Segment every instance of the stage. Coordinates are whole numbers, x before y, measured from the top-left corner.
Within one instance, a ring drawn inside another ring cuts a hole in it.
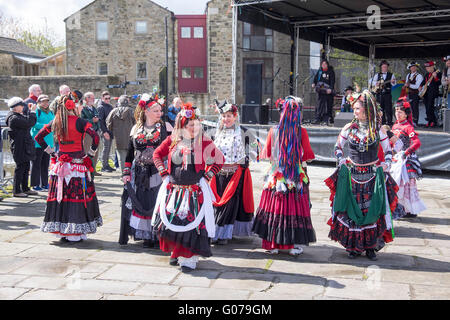
[[[417,154],[422,164],[423,169],[431,170],[444,171],[450,172],[450,134],[442,132],[442,129],[424,129],[418,128],[416,131],[421,141],[421,146]],[[318,162],[335,162],[334,153],[334,146],[341,128],[305,124],[303,127],[307,130],[312,148]],[[274,125],[263,125],[241,124],[241,126],[251,131],[255,136],[259,138],[261,145],[264,147],[268,131]],[[212,129],[216,126],[216,122],[204,120],[203,124],[206,130]]]

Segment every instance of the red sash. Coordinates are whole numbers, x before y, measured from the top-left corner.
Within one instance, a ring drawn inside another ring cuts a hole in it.
[[[210,186],[217,200],[213,204],[216,208],[225,205],[234,195],[240,180],[242,173],[245,170],[240,166],[236,171],[226,187],[221,198],[217,192],[216,180],[216,176],[213,177],[210,182]],[[247,167],[244,172],[243,197],[244,212],[254,214],[254,206],[253,191],[252,180],[250,171]]]

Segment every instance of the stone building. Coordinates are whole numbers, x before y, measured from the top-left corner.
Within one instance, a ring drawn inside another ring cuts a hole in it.
[[[35,76],[39,75],[39,67],[35,64],[45,58],[45,55],[39,53],[33,49],[28,47],[15,39],[3,37],[0,37],[0,76]]]
[[[88,75],[92,74],[118,76],[123,81],[140,81],[143,85],[134,85],[127,88],[130,92],[148,92],[160,84],[160,73],[166,65],[166,45],[165,40],[166,34],[165,21],[167,21],[169,73],[169,91],[174,91],[174,14],[170,11],[149,0],[136,0],[132,1],[120,0],[96,0],[65,19],[66,26],[67,74],[72,75]]]
[[[91,74],[116,76],[131,81],[141,81],[143,86],[128,86],[130,93],[150,92],[155,85],[160,87],[160,72],[166,64],[165,17],[168,23],[168,91],[170,100],[176,96],[181,96],[183,100],[193,102],[208,113],[207,106],[213,103],[213,99],[226,99],[230,101],[232,96],[232,76],[233,52],[232,37],[233,31],[232,10],[229,0],[212,0],[207,3],[204,15],[178,16],[178,21],[173,13],[148,0],[127,1],[121,0],[96,0],[66,19],[67,65],[67,75],[87,75]],[[270,30],[239,21],[237,28],[237,58],[235,90],[237,105],[248,102],[248,89],[245,81],[250,76],[255,76],[247,66],[257,67],[256,81],[261,85],[257,103],[264,103],[268,98],[276,100],[289,94],[290,59],[291,43],[290,36]],[[184,90],[198,87],[189,85],[189,74],[192,82],[199,81],[196,70],[204,70],[196,65],[187,65],[188,61],[196,61],[185,56],[198,54],[198,50],[180,52],[187,36],[181,33],[191,34],[192,42],[198,41],[197,36],[201,34],[205,38],[206,61],[204,66],[205,72],[200,72],[204,78],[204,90]],[[299,83],[309,75],[309,42],[301,40],[299,47]],[[202,25],[202,33],[198,24],[203,19],[207,20]]]

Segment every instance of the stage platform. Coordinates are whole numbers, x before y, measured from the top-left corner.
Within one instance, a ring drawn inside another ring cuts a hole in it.
[[[442,132],[442,128],[430,129],[420,128],[416,130],[421,140],[421,146],[417,154],[422,164],[423,168],[428,170],[445,171],[450,172],[450,134]],[[317,162],[335,162],[334,153],[334,146],[341,128],[304,124],[303,127],[307,130],[312,148],[316,156]],[[246,128],[258,137],[264,147],[269,129],[276,124],[264,125],[242,124],[240,125]],[[204,120],[203,123],[208,130],[216,126],[216,122],[208,121]]]

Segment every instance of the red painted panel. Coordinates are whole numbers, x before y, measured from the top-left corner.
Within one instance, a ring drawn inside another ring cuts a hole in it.
[[[177,39],[178,37],[178,88],[179,92],[188,92],[207,93],[207,40],[206,15],[175,15],[178,22]],[[182,38],[182,28],[190,28],[190,38]],[[183,68],[190,68],[190,78],[182,78]],[[202,33],[203,33],[201,38],[194,37],[195,28],[201,28]],[[195,77],[195,69],[198,69],[199,76],[203,75],[203,78]]]

